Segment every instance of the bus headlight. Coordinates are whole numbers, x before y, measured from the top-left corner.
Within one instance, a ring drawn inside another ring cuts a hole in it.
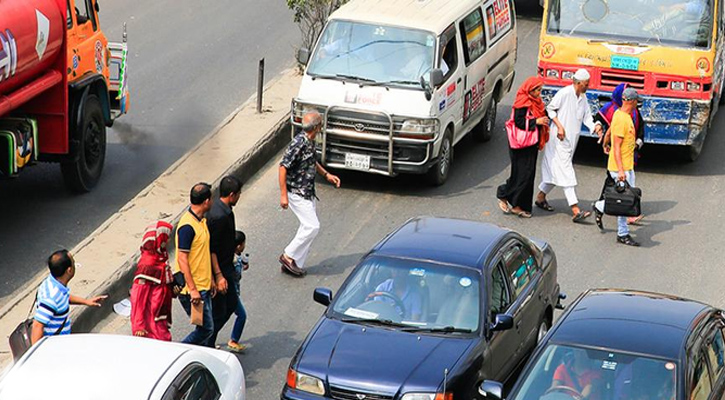
[[[690,91],[700,91],[701,87],[701,86],[699,83],[689,82],[687,84],[687,90]]]
[[[562,80],[572,80],[574,77],[574,72],[572,71],[562,71]]]
[[[546,72],[546,77],[548,78],[552,78],[559,79],[559,71],[554,69],[547,69]]]
[[[672,81],[670,84],[670,89],[673,90],[677,91],[681,91],[685,90],[685,83],[682,81]]]

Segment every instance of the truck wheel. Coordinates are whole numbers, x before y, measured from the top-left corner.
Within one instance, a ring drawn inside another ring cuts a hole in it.
[[[104,166],[106,147],[106,129],[101,102],[95,94],[89,94],[86,99],[83,108],[79,135],[77,132],[78,143],[77,156],[75,161],[61,164],[61,169],[66,186],[73,191],[81,193],[88,192],[96,186],[100,178]]]
[[[428,171],[428,178],[431,184],[435,186],[441,186],[448,178],[453,157],[453,136],[451,130],[447,129],[443,137],[438,157],[438,162]]]
[[[487,142],[491,139],[492,135],[495,125],[497,109],[497,103],[496,98],[492,97],[488,108],[484,117],[474,129],[474,135],[475,139],[479,142]]]

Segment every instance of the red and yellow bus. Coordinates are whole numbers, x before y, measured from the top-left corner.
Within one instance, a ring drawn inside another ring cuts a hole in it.
[[[590,88],[587,94],[593,112],[610,99],[612,90],[620,83],[626,83],[640,92],[642,99],[640,106],[645,123],[645,142],[649,143],[686,146],[685,156],[692,160],[698,158],[711,123],[719,105],[725,102],[723,91],[724,21],[722,17],[723,0],[546,0],[540,38],[538,70],[546,84],[543,96],[547,101],[559,88],[570,84],[574,72],[581,67],[587,69],[591,75]],[[584,135],[594,136],[585,130]]]

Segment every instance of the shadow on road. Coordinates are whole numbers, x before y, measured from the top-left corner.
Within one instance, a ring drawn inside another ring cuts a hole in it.
[[[294,337],[299,333],[292,331],[276,331],[274,332],[267,332],[263,335],[252,338],[244,342],[249,345],[242,355],[237,356],[244,369],[246,385],[247,389],[252,388],[268,378],[266,377],[256,377],[258,372],[272,369],[275,363],[280,360],[289,358],[297,349],[302,341]],[[280,385],[279,390],[281,390],[282,381],[280,379]]]
[[[363,255],[363,253],[358,253],[356,254],[342,255],[326,259],[315,265],[308,268],[308,274],[312,276],[333,276],[343,274],[350,267],[355,265]]]

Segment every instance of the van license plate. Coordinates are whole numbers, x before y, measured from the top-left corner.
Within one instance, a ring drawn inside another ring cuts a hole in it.
[[[611,68],[636,71],[639,69],[639,59],[635,57],[612,55],[611,58]]]
[[[345,153],[345,167],[351,169],[359,170],[364,171],[368,171],[370,168],[370,156],[351,153]]]

